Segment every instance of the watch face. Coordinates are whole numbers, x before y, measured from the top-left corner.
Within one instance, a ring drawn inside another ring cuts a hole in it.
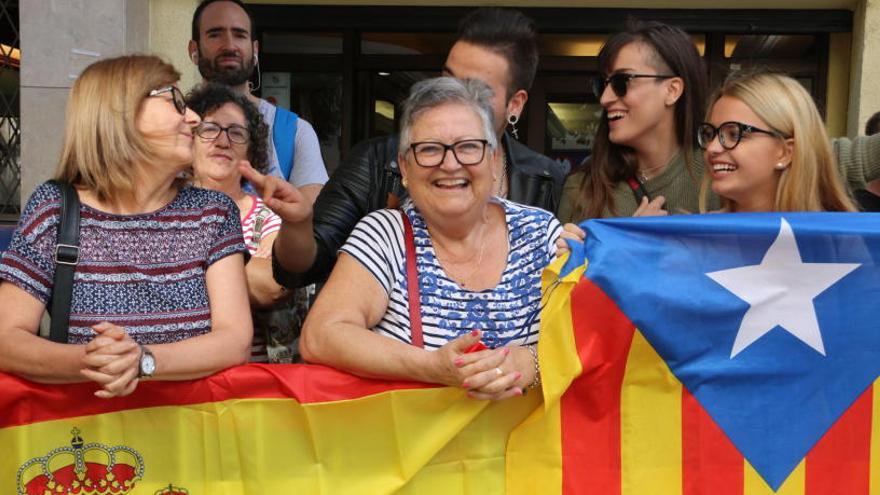
[[[140,367],[141,369],[141,374],[144,376],[151,376],[154,374],[156,366],[154,356],[148,353],[144,353],[141,359]]]

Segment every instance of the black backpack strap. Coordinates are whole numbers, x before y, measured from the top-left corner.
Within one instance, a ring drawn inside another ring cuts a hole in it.
[[[80,204],[77,193],[72,185],[57,181],[52,181],[61,191],[61,208],[58,228],[55,258],[56,263],[50,311],[51,318],[50,337],[51,342],[68,343],[69,319],[75,268],[79,260]]]

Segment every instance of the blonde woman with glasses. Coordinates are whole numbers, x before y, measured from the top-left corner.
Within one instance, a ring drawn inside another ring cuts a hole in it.
[[[705,212],[708,189],[721,198],[721,211],[732,212],[805,211],[858,211],[847,191],[841,175],[852,171],[840,170],[820,116],[810,95],[797,81],[784,75],[767,73],[744,73],[730,77],[711,100],[707,120],[698,127],[697,138],[702,149],[706,173],[703,178],[701,210]]]
[[[178,178],[193,162],[193,128],[200,121],[176,86],[180,75],[172,66],[153,56],[124,56],[93,63],[80,75],[71,90],[66,117],[63,151],[54,180],[73,186],[80,202],[79,253],[75,267],[66,344],[37,337],[40,318],[53,294],[57,238],[62,192],[55,182],[40,184],[28,201],[12,241],[0,264],[0,369],[37,382],[52,383],[92,381],[99,385],[95,395],[105,398],[130,394],[143,379],[180,380],[202,377],[247,361],[252,332],[242,254],[245,250],[236,205],[224,194],[187,186]]]

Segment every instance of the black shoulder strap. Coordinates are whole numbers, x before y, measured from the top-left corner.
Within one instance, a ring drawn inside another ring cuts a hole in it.
[[[76,190],[70,184],[57,181],[52,181],[61,191],[61,207],[55,255],[56,263],[50,313],[51,317],[50,340],[54,342],[67,343],[69,326],[69,318],[75,268],[79,260],[80,204]]]

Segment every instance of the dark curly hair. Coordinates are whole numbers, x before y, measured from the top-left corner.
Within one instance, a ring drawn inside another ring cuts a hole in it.
[[[186,96],[187,106],[203,118],[227,103],[232,103],[236,105],[243,111],[250,138],[247,151],[247,157],[253,167],[263,174],[267,173],[269,167],[268,158],[268,126],[264,123],[263,118],[257,107],[244,96],[225,85],[207,82],[200,85],[191,90]]]

